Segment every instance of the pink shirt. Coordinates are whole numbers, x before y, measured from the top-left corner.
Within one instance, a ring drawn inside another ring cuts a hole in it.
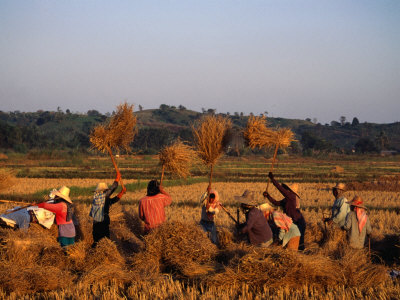
[[[68,224],[72,223],[72,220],[68,221],[66,221],[67,213],[67,204],[63,202],[60,202],[55,204],[47,203],[40,203],[36,206],[43,208],[52,212],[56,214],[55,218],[57,225]]]
[[[172,201],[171,195],[165,194],[160,193],[153,196],[146,196],[139,200],[139,216],[145,223],[145,230],[148,231],[162,224],[166,220],[165,213],[165,207],[170,205]]]

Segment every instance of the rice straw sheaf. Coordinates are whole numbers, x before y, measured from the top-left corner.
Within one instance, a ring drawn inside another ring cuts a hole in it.
[[[262,148],[267,148],[271,147],[275,145],[277,139],[276,132],[266,126],[266,120],[265,116],[262,117],[250,116],[245,129],[243,133],[245,140],[249,147],[253,149],[257,147],[261,149]]]
[[[190,170],[191,164],[193,160],[195,152],[190,146],[183,143],[183,142],[179,140],[169,146],[164,147],[160,152],[159,155],[160,164],[162,165],[164,170],[180,177],[186,178],[190,174]]]
[[[275,137],[275,145],[276,145],[280,148],[285,148],[289,147],[292,141],[294,141],[294,133],[288,128],[282,128],[277,130]]]
[[[153,231],[145,237],[146,251],[142,254],[134,258],[134,266],[139,266],[143,263],[142,259],[145,257],[152,262],[148,264],[150,268],[159,265],[159,271],[167,271],[173,274],[179,278],[194,278],[208,274],[214,270],[213,263],[213,259],[217,253],[217,248],[210,240],[197,224],[186,224],[178,222],[164,224]],[[143,266],[141,266],[143,271],[147,274],[150,273],[145,271]]]
[[[0,169],[0,191],[9,188],[15,184],[16,182],[16,178],[14,172],[10,171],[12,170]]]
[[[205,165],[209,166],[215,164],[217,160],[221,157],[225,150],[229,142],[231,125],[231,121],[227,117],[209,115],[203,118],[197,125],[192,127],[195,145],[198,156]]]
[[[129,145],[133,140],[136,133],[135,127],[137,120],[133,113],[133,105],[125,103],[118,106],[116,114],[113,116],[107,124],[100,124],[94,128],[90,135],[90,140],[92,147],[104,153],[112,149],[119,151],[123,149],[128,152],[130,148]]]

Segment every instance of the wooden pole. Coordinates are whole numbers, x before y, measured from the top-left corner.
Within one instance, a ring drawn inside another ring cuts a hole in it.
[[[236,220],[226,208],[221,204],[220,205],[221,207],[228,215],[236,224],[239,224],[237,220],[236,222]]]
[[[270,172],[272,172],[274,168],[275,160],[276,162],[277,153],[279,148],[279,144],[276,144],[276,145],[273,158],[270,170]],[[269,185],[270,181],[269,176],[268,178],[266,190],[268,192]]]
[[[161,177],[160,181],[160,185],[162,185],[164,175],[165,167],[163,164],[162,169]]]
[[[211,164],[210,172],[209,183],[209,187],[211,188],[212,181],[213,169],[213,164]]]
[[[119,169],[118,168],[115,160],[110,147],[107,147],[108,152],[111,158],[113,164],[116,171],[117,172],[119,172]],[[120,183],[122,188],[124,188],[124,185],[121,178]]]
[[[27,202],[14,201],[10,200],[0,200],[0,202],[6,203],[10,203],[23,204],[30,204]]]

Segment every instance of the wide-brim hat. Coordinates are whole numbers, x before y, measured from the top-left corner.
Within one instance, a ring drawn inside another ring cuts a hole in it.
[[[300,198],[300,196],[298,194],[299,184],[297,183],[293,183],[292,185],[288,186],[287,184],[283,183],[282,186],[283,187],[288,190],[289,190],[295,194],[296,194],[296,196]]]
[[[363,199],[359,196],[355,196],[352,200],[347,202],[350,206],[360,207],[361,208],[366,209],[368,208],[363,205]]]
[[[346,191],[346,185],[343,183],[337,183],[336,186],[332,187],[332,189],[337,189],[342,191]]]
[[[64,186],[63,185],[60,189],[52,192],[53,194],[54,195],[59,197],[67,201],[67,202],[72,203],[72,201],[69,196],[70,192],[70,189],[68,187]]]
[[[108,189],[108,185],[104,182],[100,182],[100,184],[99,182],[95,190],[93,191],[96,192],[101,192],[107,189]]]
[[[245,190],[243,194],[240,196],[235,196],[235,200],[239,201],[242,205],[243,204],[250,206],[257,206],[258,204],[256,193],[252,191],[246,190]]]

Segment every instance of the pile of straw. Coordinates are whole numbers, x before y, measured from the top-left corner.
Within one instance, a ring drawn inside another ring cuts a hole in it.
[[[150,274],[156,272],[155,267],[158,267],[159,272],[167,271],[179,278],[194,278],[206,275],[214,270],[213,260],[217,253],[217,248],[210,240],[197,224],[186,224],[179,222],[165,223],[145,237],[146,251],[137,255],[133,259],[133,267],[139,268],[140,272],[144,274]],[[145,269],[150,267],[150,271]]]
[[[229,142],[231,125],[231,122],[228,118],[220,116],[209,115],[203,118],[196,126],[192,128],[196,149],[198,156],[205,165],[210,166],[215,164],[217,160],[221,157],[225,150]]]
[[[276,139],[276,132],[275,132],[266,126],[266,120],[265,116],[259,117],[254,116],[250,116],[249,120],[243,133],[245,140],[249,147],[253,149],[257,147],[261,149],[262,148],[269,148],[275,145]]]
[[[137,120],[133,113],[133,105],[130,105],[125,102],[117,107],[117,111],[107,124],[100,124],[94,128],[90,135],[90,142],[92,143],[92,147],[103,153],[108,152],[113,149],[118,151],[123,149],[129,153],[130,144],[133,140],[136,133],[135,127]]]
[[[189,146],[179,140],[169,146],[164,147],[159,154],[160,163],[164,172],[164,170],[180,177],[186,178],[190,173],[190,169],[194,156],[194,150]]]

